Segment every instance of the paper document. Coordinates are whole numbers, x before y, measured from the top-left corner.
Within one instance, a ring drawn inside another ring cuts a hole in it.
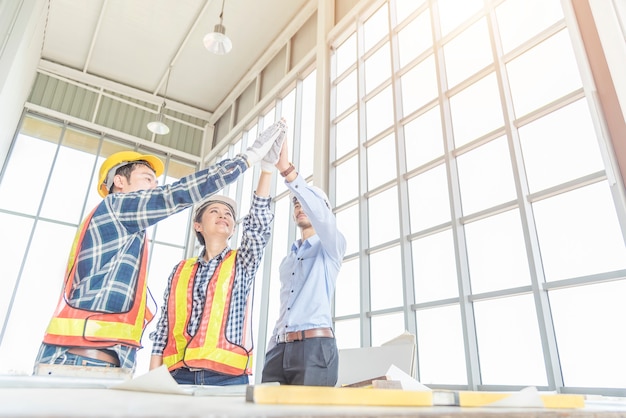
[[[193,387],[186,388],[182,385],[178,384],[171,375],[165,365],[159,367],[152,370],[145,374],[112,386],[110,388],[112,389],[159,393],[193,395]]]
[[[389,368],[386,374],[389,380],[400,381],[403,390],[422,391],[432,391],[429,387],[425,386],[393,364]]]
[[[536,387],[526,387],[520,391],[511,393],[510,396],[486,405],[490,407],[535,407],[544,408],[544,403]]]

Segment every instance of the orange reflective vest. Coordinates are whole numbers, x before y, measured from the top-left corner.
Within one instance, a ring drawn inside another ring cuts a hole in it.
[[[163,353],[163,361],[170,371],[181,367],[202,368],[230,375],[252,374],[252,349],[228,341],[225,337],[235,273],[236,250],[232,250],[224,259],[217,268],[208,284],[207,293],[199,328],[194,336],[190,336],[187,330],[192,310],[193,292],[193,285],[198,267],[197,257],[181,261],[172,279],[171,288],[168,303],[168,341]],[[247,313],[244,322],[244,336],[248,330]]]
[[[95,208],[83,222],[76,235],[71,249],[66,272],[65,288],[60,297],[57,307],[44,336],[43,341],[48,344],[65,346],[100,347],[108,347],[118,344],[141,348],[141,339],[144,328],[153,318],[154,314],[147,306],[147,267],[148,253],[147,244],[144,240],[140,263],[136,292],[133,304],[129,311],[118,313],[108,313],[98,312],[72,307],[68,302],[73,286],[73,278],[76,272],[76,260],[89,223],[95,211]]]

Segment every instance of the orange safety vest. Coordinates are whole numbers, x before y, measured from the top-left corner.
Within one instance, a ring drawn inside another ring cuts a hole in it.
[[[217,268],[208,284],[206,299],[198,331],[194,336],[190,336],[187,329],[192,309],[194,280],[198,267],[197,258],[191,258],[180,262],[172,280],[168,308],[168,341],[163,353],[163,361],[170,371],[181,367],[202,368],[230,375],[252,374],[252,347],[248,348],[228,341],[226,337],[226,329],[235,274],[236,250],[232,250],[224,259]],[[244,319],[244,337],[249,329],[247,322],[248,317],[247,312]]]
[[[129,311],[118,313],[103,313],[72,307],[68,302],[73,286],[73,279],[77,267],[75,262],[90,220],[95,212],[95,208],[83,222],[76,235],[71,249],[66,272],[66,279],[64,291],[61,295],[55,312],[47,328],[43,341],[48,344],[64,346],[109,347],[119,344],[140,348],[143,330],[155,315],[147,306],[147,268],[148,253],[147,244],[144,240],[137,283],[137,290],[133,304]]]

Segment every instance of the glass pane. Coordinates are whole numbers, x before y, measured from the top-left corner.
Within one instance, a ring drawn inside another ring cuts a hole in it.
[[[471,281],[472,293],[479,293],[526,285],[530,285],[530,275],[522,227],[518,210],[512,210],[474,222],[465,225],[468,258]]]
[[[252,203],[252,197],[257,187],[258,183],[258,176],[260,176],[260,170],[261,170],[259,165],[258,169],[259,173],[257,176],[254,170],[247,170],[242,179],[241,188],[241,198],[239,202],[238,212],[237,216],[238,220],[240,220],[249,213],[250,208]],[[272,181],[275,181],[277,177],[281,176],[272,175]],[[239,223],[238,228],[239,229],[241,225]]]
[[[28,218],[0,213],[0,231],[3,231],[3,236],[11,239],[0,239],[0,254],[2,254],[2,262],[0,266],[0,277],[2,277],[2,284],[3,290],[0,294],[0,324],[4,324],[12,295],[17,282],[18,276],[22,263],[26,246],[30,237],[31,229],[33,225],[33,220]]]
[[[231,145],[232,151],[230,155],[234,156],[242,152],[241,147],[242,149],[242,137],[240,137],[232,144]],[[256,129],[259,127],[256,124],[254,129]]]
[[[501,137],[459,156],[457,160],[462,201],[463,214],[470,214],[515,199],[516,193],[508,145],[505,137]]]
[[[397,21],[401,22],[426,1],[424,0],[396,0],[395,2]]]
[[[104,162],[106,158],[101,156],[96,157],[95,165],[96,169],[92,171],[92,177],[90,183],[90,187],[86,190],[87,195],[87,199],[85,205],[85,209],[81,215],[80,220],[84,219],[89,212],[99,204],[101,203],[102,199],[98,192],[99,169]]]
[[[261,292],[255,293],[254,298],[254,304],[266,306],[268,310],[267,323],[267,339],[271,336],[279,314],[280,300],[280,281],[279,268],[280,264],[290,249],[293,240],[288,234],[289,222],[292,222],[291,202],[288,195],[275,202],[275,216],[272,229],[272,242],[271,267],[269,277],[270,282],[269,287],[269,294],[267,300],[261,300]],[[262,276],[257,274],[257,278]]]
[[[300,140],[299,147],[300,157],[298,161],[298,171],[306,178],[313,174],[314,136],[315,138],[315,114],[316,92],[316,72],[314,71],[304,79],[302,85],[302,124],[299,133]]]
[[[14,144],[14,148],[8,158],[6,168],[0,183],[0,208],[35,215],[39,208],[40,203],[50,172],[57,147],[55,143],[20,134]],[[28,189],[28,193],[23,192]]]
[[[372,346],[375,347],[380,346],[386,342],[404,333],[406,328],[404,322],[404,315],[401,313],[395,313],[383,315],[376,315],[371,317],[372,337]]]
[[[346,253],[347,255],[355,253],[359,251],[359,241],[360,237],[359,230],[359,205],[357,204],[351,206],[348,208],[336,213],[337,224],[347,240],[347,246]]]
[[[402,97],[403,115],[406,116],[436,98],[438,94],[437,83],[437,78],[434,59],[432,54],[410,70],[401,77]]]
[[[459,305],[453,305],[438,308],[416,311],[416,317],[418,333],[417,337],[418,347],[419,375],[418,380],[424,384],[467,384],[466,368],[463,333]]]
[[[589,110],[585,100],[580,100],[549,114],[519,129],[520,140],[530,192],[536,192],[604,169],[604,167]]]
[[[458,283],[456,266],[454,242],[451,229],[421,238],[412,242],[412,253],[415,299],[416,303],[429,302],[458,296]]]
[[[346,320],[336,321],[335,320],[334,327],[338,349],[361,348],[360,339],[360,318]]]
[[[90,176],[84,174],[96,172],[94,166],[96,158],[93,152],[98,146],[99,139],[71,129],[67,129],[61,146],[58,151],[53,170],[49,178],[49,182],[41,212],[42,217],[73,223],[80,223],[84,199],[90,184]],[[73,193],[67,193],[68,184],[72,184]],[[63,200],[57,197],[63,195]],[[88,149],[87,153],[82,149]]]
[[[446,67],[446,75],[449,88],[454,86],[493,62],[493,58],[487,25],[485,18],[482,18],[446,44],[443,48]]]
[[[577,277],[622,269],[626,268],[626,249],[609,188],[607,182],[600,182],[532,204],[536,222],[544,273],[547,281]]]
[[[347,77],[337,84],[336,89],[336,115],[340,115],[350,107],[357,103],[357,74],[356,70],[350,73]]]
[[[374,45],[384,37],[388,36],[389,31],[388,18],[388,8],[387,4],[385,4],[380,8],[369,18],[365,22],[363,26],[364,42],[364,51],[367,52]]]
[[[181,246],[185,244],[187,235],[191,231],[192,219],[194,209],[184,210],[161,221],[154,227],[156,232],[148,237],[163,243],[168,243],[181,245]]]
[[[293,139],[293,130],[295,119],[295,106],[296,90],[297,89],[293,88],[282,98],[281,103],[281,117],[285,118],[287,125],[287,130],[286,134],[287,138]]]
[[[145,347],[137,352],[137,365],[136,374],[148,373],[149,369],[152,345],[152,341],[148,337],[150,333],[154,331],[157,323],[161,316],[164,302],[164,295],[169,276],[173,270],[184,257],[184,253],[183,249],[165,245],[156,244],[151,247],[148,281],[149,289],[151,296],[148,301],[149,306],[154,306],[158,307],[155,317],[148,325],[144,331],[142,337],[142,345]]]
[[[69,252],[77,228],[47,222],[39,221],[36,226],[35,232],[28,255],[15,299],[0,350],[0,371],[16,374],[31,374],[34,360],[39,349],[46,328],[57,303],[63,284],[65,270]],[[51,237],[55,238],[51,244]]]
[[[474,304],[482,383],[486,385],[509,385],[542,386],[547,385],[546,374],[539,333],[533,296],[529,294],[518,296],[475,302]]]
[[[335,296],[335,316],[342,316],[360,313],[360,272],[359,259],[357,258],[343,263],[340,270],[336,285]]]
[[[382,47],[377,50],[373,55],[366,59],[364,64],[365,82],[366,93],[368,93],[385,81],[389,80],[391,76],[391,63],[389,43],[385,43]]]
[[[336,167],[336,207],[358,196],[359,191],[358,170],[358,158],[355,156]]]
[[[190,174],[194,173],[197,169],[197,165],[180,162],[170,158],[167,165],[167,176],[165,182],[172,181],[175,179],[179,179]]]
[[[626,280],[556,290],[550,292],[550,304],[554,320],[554,325],[565,386],[582,387],[606,387],[622,388],[626,387],[626,334],[620,331],[623,327],[623,320],[626,316],[626,305],[623,298],[626,293]]]
[[[430,17],[428,10],[426,10],[402,29],[398,33],[398,42],[400,66],[402,68],[422,53],[433,45]],[[410,3],[413,8],[418,3],[413,0],[404,0],[405,3]]]
[[[294,87],[282,100],[281,112],[287,123],[287,128],[285,140],[288,144],[288,149],[290,154],[290,160],[293,161],[293,155],[294,147],[293,149],[294,132],[296,113],[296,104],[295,100],[296,96],[296,90]],[[276,183],[276,191],[275,195],[278,195],[287,190],[287,189],[281,176],[276,175],[274,180]]]
[[[500,4],[496,9],[496,15],[503,49],[505,53],[508,52],[541,31],[563,18],[563,14],[559,0],[508,0]]]
[[[64,127],[61,125],[45,119],[41,119],[32,114],[27,114],[24,119],[20,132],[21,134],[53,143],[57,145],[61,137]]]
[[[417,176],[413,177],[408,180],[409,204],[411,232],[415,232],[450,221],[451,217],[446,170],[444,165],[440,165]]]
[[[461,1],[455,0],[438,0],[437,4],[439,11],[442,35],[445,35],[464,21],[483,8],[483,0],[465,0]]]
[[[370,286],[371,310],[373,311],[396,307],[403,306],[403,293],[401,265],[400,247],[395,246],[385,250],[373,253],[369,256],[370,266]]]
[[[352,65],[356,62],[357,56],[356,37],[356,33],[353,33],[350,37],[343,42],[336,50],[336,74],[339,76]]]
[[[399,218],[398,203],[397,188],[395,186],[368,199],[369,217],[368,223],[369,225],[369,241],[370,247],[399,238]],[[380,222],[383,218],[386,222]]]
[[[259,122],[260,124],[264,129],[272,125],[276,120],[276,109],[274,105],[270,110],[260,117],[260,121]]]
[[[385,129],[386,129],[393,125],[394,121],[393,106],[393,99],[391,87],[388,87],[367,102],[366,103],[366,138],[369,140]]]
[[[450,100],[455,146],[459,147],[487,133],[499,128],[503,125],[503,118],[502,111],[496,78],[494,73],[490,74],[454,96]]]
[[[336,128],[336,136],[335,140],[336,148],[336,159],[355,149],[358,145],[358,115],[356,111],[351,113],[346,117],[337,123]]]
[[[397,177],[396,164],[396,156],[395,135],[393,133],[378,141],[374,144],[366,148],[368,190],[371,190]]]
[[[440,108],[437,106],[415,119],[404,125],[405,147],[405,157],[408,171],[443,155],[444,151],[440,112]]]
[[[153,297],[156,301],[160,309],[162,307],[164,300],[163,298],[169,276],[173,270],[184,257],[184,252],[182,248],[177,248],[166,245],[156,244],[151,247],[149,270],[149,287]],[[190,256],[192,257],[199,256],[199,252]]]
[[[516,117],[520,117],[540,107],[581,87],[582,83],[578,70],[576,59],[572,49],[571,40],[566,29],[565,29],[510,62],[506,65]]]

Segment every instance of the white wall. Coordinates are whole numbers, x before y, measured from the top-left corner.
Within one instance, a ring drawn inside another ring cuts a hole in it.
[[[4,163],[24,106],[36,74],[36,69],[39,61],[48,4],[48,0],[0,0],[0,168]]]

